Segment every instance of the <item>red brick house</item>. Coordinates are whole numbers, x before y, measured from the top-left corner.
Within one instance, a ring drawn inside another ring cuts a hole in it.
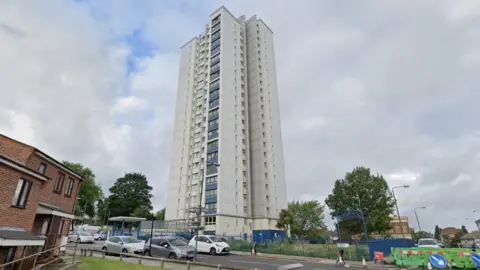
[[[446,227],[441,230],[441,233],[443,238],[448,240],[449,239],[453,239],[457,233],[458,233],[462,231],[463,230],[458,228],[452,227]]]
[[[66,243],[70,224],[74,217],[74,210],[77,195],[83,177],[76,173],[45,153],[33,147],[0,134],[0,199],[0,257],[0,265],[30,254],[60,246]],[[31,265],[24,263],[23,267],[31,269]]]

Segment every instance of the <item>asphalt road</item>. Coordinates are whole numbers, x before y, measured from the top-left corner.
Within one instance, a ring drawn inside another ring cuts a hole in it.
[[[298,261],[294,260],[278,259],[274,259],[257,256],[248,256],[229,254],[231,255],[221,255],[213,256],[209,255],[199,254],[197,260],[201,262],[218,265],[219,264],[227,266],[234,266],[255,269],[253,268],[269,270],[278,269],[279,266],[291,264],[300,263],[304,265],[304,269],[309,270],[327,270],[336,269],[334,265],[318,263]],[[102,241],[97,241],[93,244],[78,244],[77,249],[78,251],[82,248],[91,249],[101,249],[104,242]],[[73,250],[75,243],[69,243],[68,248],[69,250]],[[349,268],[355,269],[355,267],[351,267]]]

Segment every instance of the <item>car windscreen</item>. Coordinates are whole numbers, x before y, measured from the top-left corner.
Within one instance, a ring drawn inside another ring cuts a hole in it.
[[[140,243],[140,241],[133,237],[123,237],[122,239],[124,243],[129,244],[136,243]]]
[[[188,244],[184,239],[180,238],[169,238],[167,239],[172,246],[187,246]]]
[[[77,233],[81,236],[91,236],[91,234],[87,232],[82,232],[84,231]]]
[[[419,240],[418,245],[438,245],[438,243],[434,240],[428,239],[424,239],[426,240]]]
[[[224,242],[221,238],[213,236],[211,236],[210,239],[214,242]]]

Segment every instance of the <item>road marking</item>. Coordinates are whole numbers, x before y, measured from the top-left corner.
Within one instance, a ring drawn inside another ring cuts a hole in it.
[[[280,266],[283,264],[272,264],[268,263],[256,262],[245,261],[237,260],[228,260],[231,262],[237,262],[251,264],[269,265],[270,266]]]

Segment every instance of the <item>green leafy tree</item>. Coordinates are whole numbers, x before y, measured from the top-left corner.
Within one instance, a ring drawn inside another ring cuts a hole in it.
[[[136,217],[140,217],[145,218],[148,220],[156,219],[155,218],[155,214],[154,214],[150,211],[153,209],[149,209],[149,207],[141,205],[136,208],[135,209],[131,215],[131,216]]]
[[[395,203],[388,185],[384,177],[378,174],[376,175],[371,174],[370,169],[363,167],[357,167],[352,172],[346,173],[344,179],[339,179],[335,181],[334,188],[332,192],[325,201],[331,212],[332,217],[348,212],[361,210],[363,213],[368,232],[377,232],[383,234],[387,234],[390,229],[391,216],[392,216]],[[341,228],[347,229],[349,233],[356,234],[364,233],[363,223],[362,220],[345,220],[340,223]]]
[[[108,207],[111,217],[118,216],[132,216],[134,213],[139,214],[145,214],[145,212],[151,212],[153,208],[152,206],[151,199],[154,196],[151,194],[152,188],[149,184],[145,175],[138,173],[126,173],[123,177],[119,178],[109,190],[111,194],[107,200]],[[137,209],[140,207],[141,205],[141,209]]]
[[[101,225],[108,224],[108,216],[109,212],[108,207],[108,198],[104,198],[103,195],[97,202],[97,216],[98,220],[97,221],[97,225]]]
[[[464,225],[463,226],[462,224],[461,229],[465,234],[468,234],[468,231]]]
[[[161,220],[161,221],[165,220],[165,208],[164,208],[160,210],[155,213],[155,219],[157,220]]]
[[[293,224],[294,220],[294,217],[292,212],[287,208],[288,209],[282,209],[279,214],[279,218],[277,221],[276,227],[280,229],[286,230],[290,229]]]
[[[277,222],[277,227],[285,229],[289,228],[292,235],[313,237],[317,234],[319,230],[324,231],[326,228],[324,221],[324,206],[315,200],[310,201],[294,201],[289,203],[287,209],[281,210],[279,218]]]
[[[452,248],[458,248],[460,243],[461,243],[461,237],[463,237],[466,233],[462,231],[456,233],[454,237],[451,240],[450,238],[449,246]]]
[[[439,226],[437,225],[436,224],[434,231],[434,238],[438,240],[441,240],[441,230]]]
[[[87,215],[92,218],[96,216],[95,205],[96,201],[103,196],[103,192],[101,186],[97,185],[95,179],[95,175],[91,169],[82,165],[81,163],[75,163],[67,161],[63,161],[63,164],[70,169],[84,177],[82,184],[81,184],[79,193],[77,195],[77,203],[75,209],[75,215],[78,216]]]

